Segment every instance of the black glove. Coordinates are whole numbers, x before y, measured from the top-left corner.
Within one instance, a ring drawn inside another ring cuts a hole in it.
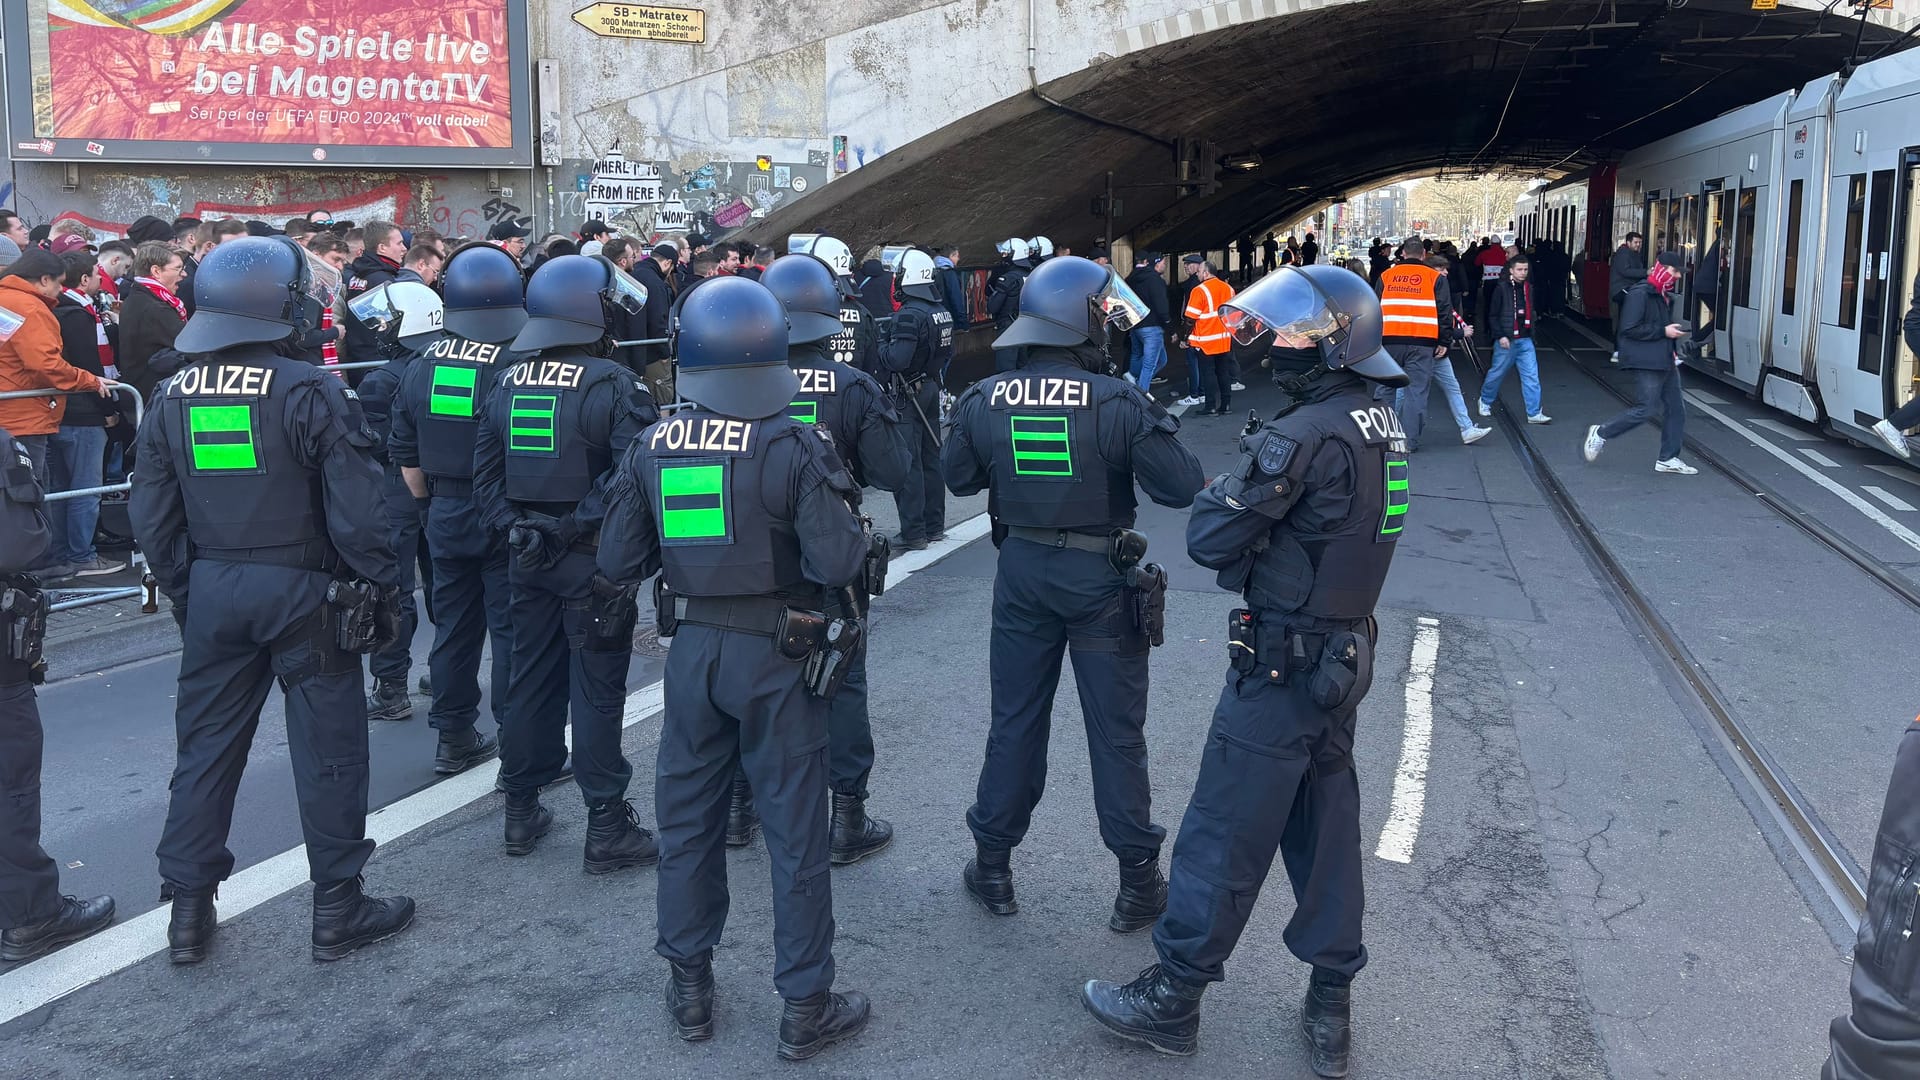
[[[509,546],[521,568],[528,570],[543,570],[557,564],[567,545],[561,541],[559,521],[551,518],[524,517],[515,521],[508,534]]]

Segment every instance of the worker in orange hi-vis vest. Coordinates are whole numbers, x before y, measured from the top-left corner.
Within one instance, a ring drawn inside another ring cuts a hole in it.
[[[1375,396],[1380,400],[1397,393],[1396,406],[1410,451],[1417,448],[1426,410],[1428,390],[1437,359],[1445,356],[1454,334],[1454,313],[1446,273],[1425,263],[1424,244],[1417,237],[1403,242],[1399,259],[1381,274],[1378,285],[1384,324],[1383,338],[1387,351],[1406,372],[1409,381],[1403,390],[1382,387]]]
[[[1184,315],[1184,344],[1200,352],[1200,370],[1205,399],[1202,415],[1224,415],[1230,408],[1235,379],[1235,366],[1231,353],[1232,339],[1220,316],[1220,307],[1235,295],[1233,288],[1216,274],[1215,270],[1202,254],[1190,254],[1184,258],[1183,264],[1194,283],[1189,293]]]

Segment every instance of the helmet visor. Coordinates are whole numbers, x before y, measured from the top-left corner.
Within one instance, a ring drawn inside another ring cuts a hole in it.
[[[645,310],[648,294],[648,288],[603,256],[594,256],[609,270],[609,283],[603,295],[608,302],[630,314],[640,314]]]
[[[1106,286],[1091,297],[1091,301],[1107,325],[1123,330],[1129,330],[1141,323],[1150,313],[1148,306],[1116,273],[1108,269]]]
[[[290,243],[304,259],[308,272],[306,298],[316,301],[321,307],[330,307],[339,293],[341,285],[341,272],[309,250]]]
[[[377,333],[408,337],[432,334],[442,330],[444,312],[440,298],[428,286],[412,281],[394,281],[381,285],[354,298],[348,305],[355,318]]]
[[[1351,320],[1307,274],[1283,270],[1268,275],[1221,306],[1221,320],[1237,344],[1247,347],[1270,333],[1276,346],[1301,349],[1317,347],[1320,341],[1345,327]]]

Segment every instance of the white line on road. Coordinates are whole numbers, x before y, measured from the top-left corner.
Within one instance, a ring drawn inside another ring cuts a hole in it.
[[[165,950],[170,908],[163,906],[120,923],[92,937],[0,975],[0,1026]],[[368,814],[367,835],[378,843],[388,843],[493,794],[498,765],[469,770]],[[217,907],[223,924],[308,882],[309,869],[303,844],[245,868],[221,884]],[[894,559],[889,566],[895,583],[944,559],[989,532],[989,516],[979,514],[950,526],[947,539]],[[663,709],[663,685],[657,680],[630,693],[623,712],[623,728],[658,716]]]
[[[1902,512],[1913,512],[1915,507],[1889,492],[1877,486],[1865,485],[1863,489],[1894,510]]]
[[[1840,464],[1814,449],[1801,449],[1800,453],[1816,464],[1826,468],[1839,468]]]
[[[1815,442],[1820,441],[1820,436],[1787,425],[1775,420],[1764,418],[1752,418],[1748,423],[1772,432],[1794,441],[1803,442]]]
[[[1687,389],[1683,392],[1686,397],[1692,400],[1709,405],[1726,405],[1725,401],[1703,391],[1695,389]]]
[[[1749,430],[1734,419],[1709,406],[1696,403],[1697,407],[1705,414],[1746,438],[1756,446],[1775,457],[1844,501],[1916,551],[1920,551],[1920,536],[1850,489],[1829,478],[1772,443]]]
[[[1417,618],[1405,692],[1406,719],[1401,753],[1394,779],[1390,810],[1374,855],[1379,858],[1400,863],[1410,863],[1422,816],[1432,734],[1432,693],[1439,643],[1439,623],[1435,618]]]
[[[1920,473],[1910,468],[1873,464],[1867,467],[1891,478],[1902,480],[1902,481],[1909,484],[1920,485]]]

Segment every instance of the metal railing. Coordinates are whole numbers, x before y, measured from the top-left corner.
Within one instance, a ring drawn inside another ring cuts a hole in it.
[[[136,586],[82,587],[48,586],[47,591],[56,597],[49,610],[60,611],[127,599],[141,599],[143,613],[157,612],[157,583],[136,541],[130,552],[130,565],[137,566],[142,581]],[[94,497],[131,492],[132,474],[129,467],[126,480],[119,483],[48,493],[44,500],[50,503],[90,496]],[[144,417],[144,401],[138,391],[129,384],[104,380],[116,397],[124,393],[133,403],[132,426],[137,431]],[[0,392],[0,400],[71,396],[96,393],[96,391],[45,389]]]

